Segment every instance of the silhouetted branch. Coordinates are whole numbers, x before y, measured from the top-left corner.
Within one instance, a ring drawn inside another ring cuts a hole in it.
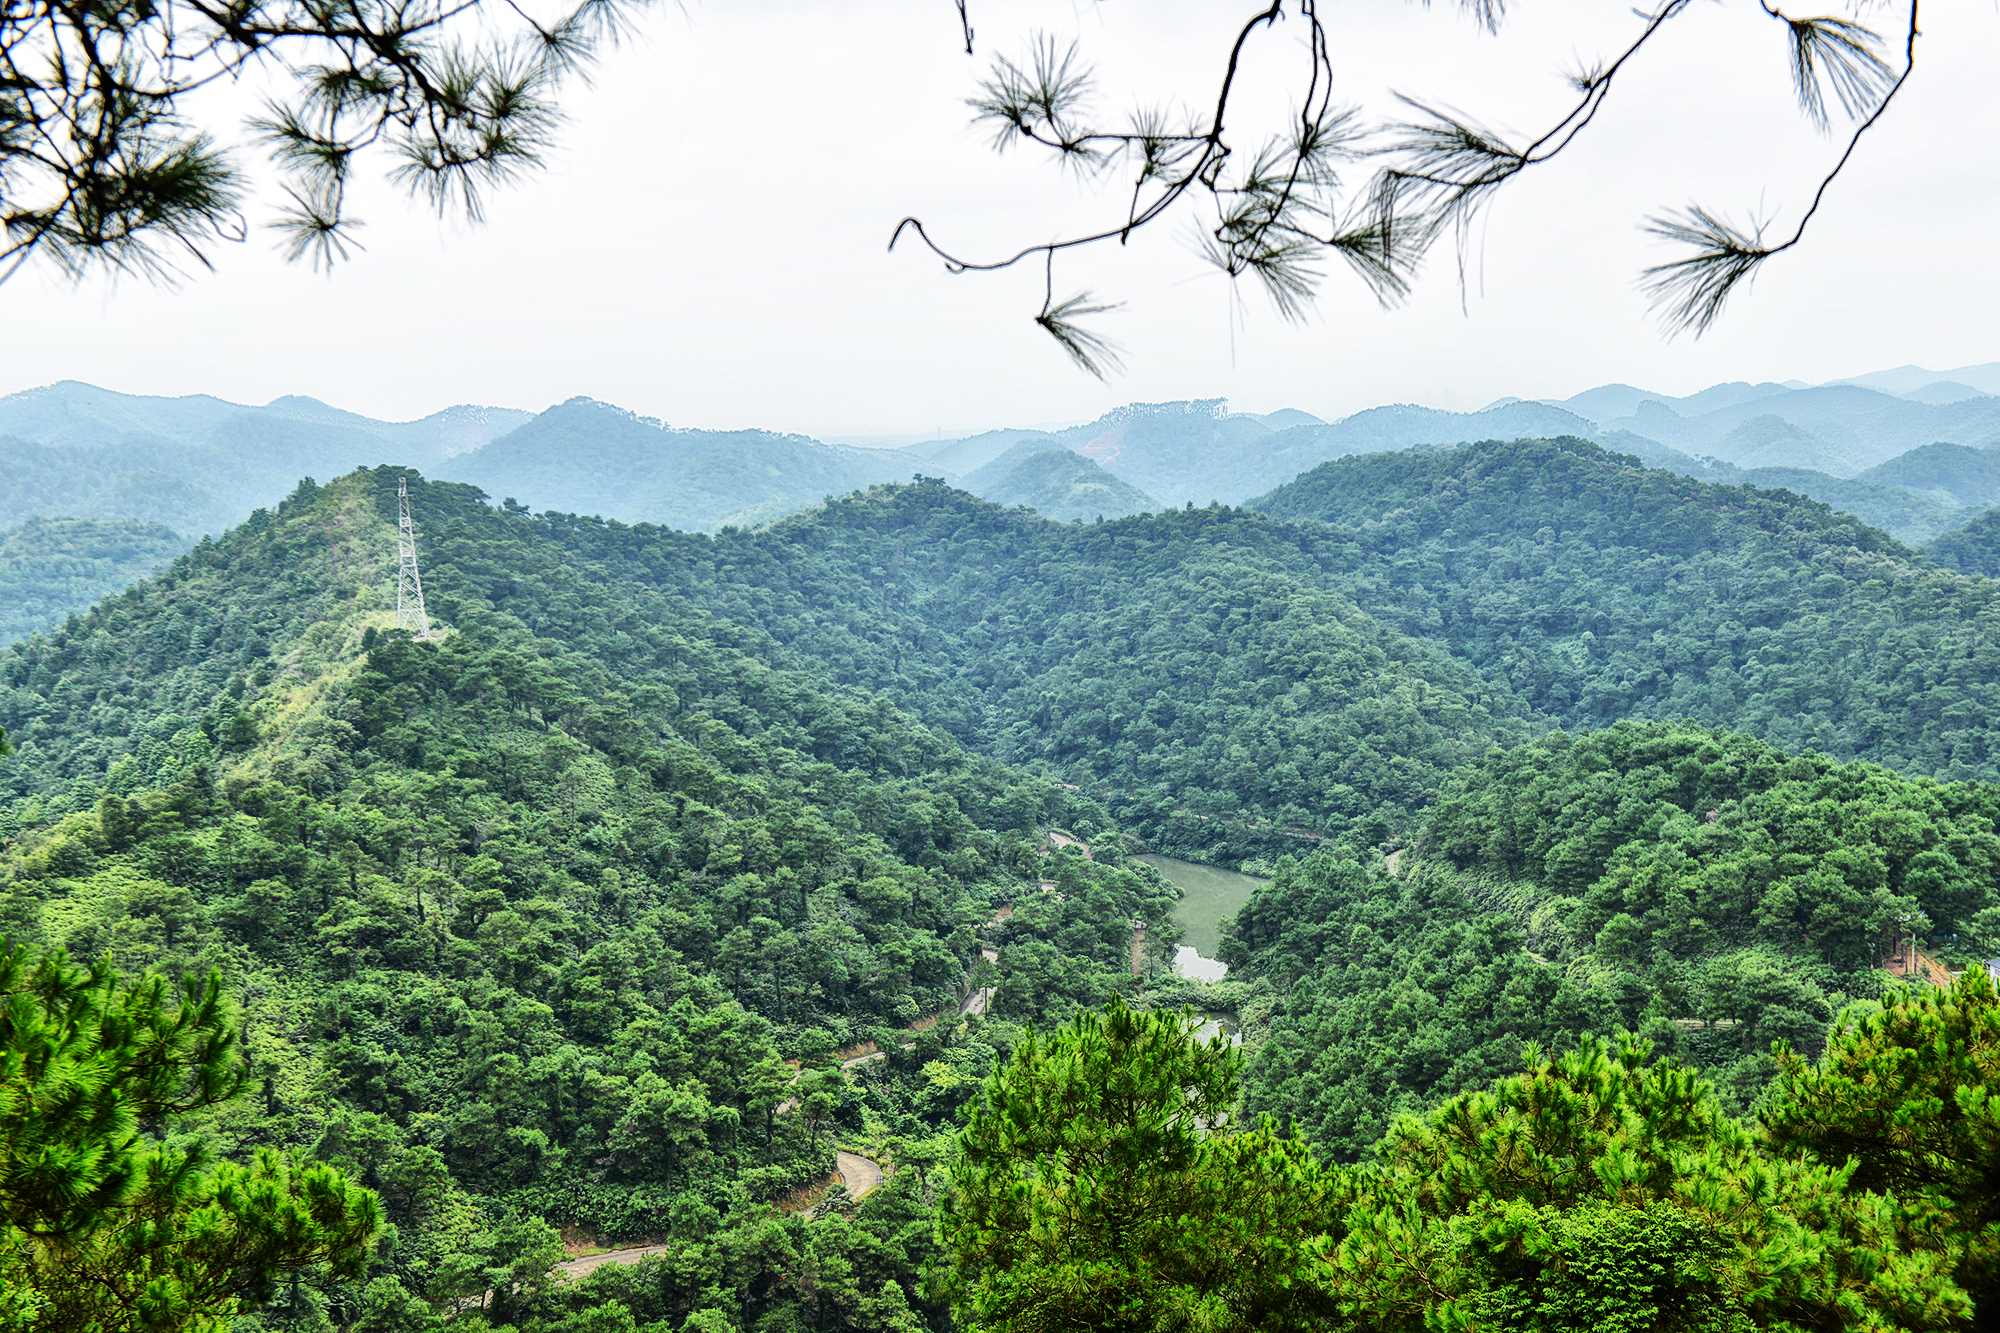
[[[237,161],[182,115],[188,96],[261,58],[290,82],[250,126],[269,149],[291,204],[276,219],[288,256],[326,266],[347,255],[356,221],[346,215],[348,175],[358,156],[382,147],[398,162],[392,174],[439,209],[481,217],[483,190],[539,165],[558,119],[554,99],[565,79],[583,76],[599,47],[620,40],[641,0],[581,0],[539,19],[515,0],[151,0],[135,5],[16,0],[0,15],[0,282],[39,252],[79,275],[94,266],[171,278],[176,255],[207,265],[207,246],[248,235],[235,212],[247,179]],[[488,13],[497,2],[519,22],[510,33]]]
[[[954,273],[1001,270],[1037,255],[1052,264],[1056,254],[1129,237],[1178,209],[1206,207],[1213,211],[1198,233],[1198,253],[1232,279],[1254,277],[1283,318],[1298,320],[1309,314],[1324,276],[1321,256],[1337,254],[1383,305],[1403,300],[1431,246],[1448,232],[1459,241],[1461,281],[1469,226],[1498,190],[1527,170],[1560,157],[1598,118],[1619,75],[1691,1],[1657,0],[1630,41],[1610,59],[1581,64],[1566,75],[1578,98],[1562,117],[1528,142],[1516,141],[1431,98],[1400,96],[1410,115],[1380,126],[1363,124],[1353,111],[1336,105],[1328,31],[1315,0],[1268,0],[1235,31],[1210,115],[1176,120],[1159,109],[1141,109],[1118,129],[1094,121],[1095,77],[1076,44],[1037,34],[1022,62],[999,56],[971,105],[977,122],[993,128],[996,150],[1033,143],[1082,172],[1132,171],[1123,214],[1117,221],[988,259],[966,256],[939,243],[917,217],[901,220],[889,245],[911,232]],[[1739,229],[1705,208],[1647,220],[1648,231],[1694,249],[1690,256],[1645,270],[1641,281],[1665,312],[1669,330],[1708,328],[1733,292],[1765,259],[1798,243],[1833,179],[1911,73],[1917,29],[1913,6],[1901,74],[1884,62],[1876,33],[1850,18],[1790,18],[1766,0],[1756,2],[1788,28],[1792,80],[1803,112],[1817,127],[1828,128],[1832,106],[1864,120],[1819,189],[1791,239],[1767,246],[1762,225]],[[1230,128],[1233,98],[1248,43],[1292,17],[1304,23],[1304,54],[1293,126],[1246,151]],[[1052,328],[1048,301],[1036,318],[1082,366],[1102,375],[1105,358],[1076,353],[1075,318],[1095,310],[1075,297]],[[1505,0],[1461,0],[1461,7],[1485,29],[1497,30]],[[1361,156],[1381,163],[1361,191],[1349,191],[1343,169]],[[957,1],[969,51],[972,28],[964,0]]]
[[[1919,31],[1919,0],[1911,0],[1906,32],[1903,69],[1874,101],[1865,119],[1856,127],[1839,159],[1823,177],[1793,233],[1778,245],[1764,245],[1762,225],[1747,232],[1731,227],[1698,206],[1648,219],[1646,230],[1669,241],[1692,246],[1694,254],[1646,269],[1641,279],[1669,334],[1692,330],[1698,337],[1715,322],[1731,293],[1754,276],[1765,260],[1799,245],[1834,182],[1848,164],[1861,140],[1878,122],[1914,70],[1915,45]],[[1858,114],[1875,83],[1864,63],[1859,74],[1828,72],[1837,97],[1852,114]],[[1823,58],[1818,65],[1794,55],[1801,103],[1824,124],[1824,105],[1813,70],[1833,68]],[[1766,6],[1767,11],[1790,25],[1796,37],[1801,25]],[[1842,46],[1851,62],[1857,46]],[[1851,43],[1858,41],[1851,32],[1840,40]],[[1815,25],[1839,21],[1811,20]]]

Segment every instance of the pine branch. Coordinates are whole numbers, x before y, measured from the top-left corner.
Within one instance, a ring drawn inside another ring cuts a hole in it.
[[[1811,202],[1790,237],[1774,245],[1764,245],[1762,225],[1747,232],[1731,227],[1707,210],[1693,206],[1678,215],[1670,214],[1649,218],[1645,229],[1664,239],[1692,247],[1693,254],[1645,270],[1640,277],[1669,335],[1690,330],[1698,337],[1710,327],[1737,286],[1750,280],[1766,260],[1800,244],[1830,189],[1849,162],[1864,136],[1877,124],[1914,71],[1919,24],[1919,0],[1910,0],[1902,71],[1882,93],[1867,116],[1854,130],[1840,158],[1821,180]],[[1802,90],[1818,84],[1810,82],[1800,84]]]
[[[1879,56],[1880,38],[1870,29],[1849,20],[1827,17],[1791,19],[1766,6],[1766,11],[1787,24],[1790,38],[1791,69],[1796,95],[1806,116],[1823,131],[1831,127],[1825,97],[1829,89],[1847,116],[1862,117],[1875,109],[1896,80],[1896,72]]]
[[[1120,308],[1117,304],[1093,303],[1092,294],[1086,291],[1077,294],[1058,304],[1046,305],[1035,320],[1057,343],[1078,367],[1102,381],[1107,378],[1107,371],[1122,371],[1123,365],[1117,344],[1077,324],[1078,320]]]

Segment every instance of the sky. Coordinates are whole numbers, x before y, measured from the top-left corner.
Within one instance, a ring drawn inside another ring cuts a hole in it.
[[[1329,419],[1391,401],[1471,411],[1502,396],[1561,397],[1613,381],[1680,395],[1729,379],[1822,381],[1910,363],[1939,369],[2000,359],[2000,266],[1989,259],[1992,219],[2000,210],[2000,136],[1969,131],[2000,121],[2000,84],[1986,72],[2000,39],[2000,5],[1928,10],[1916,75],[1832,189],[1802,247],[1772,261],[1706,337],[1663,337],[1634,279],[1668,254],[1640,230],[1647,214],[1693,202],[1788,231],[1842,142],[1806,125],[1792,100],[1783,31],[1750,0],[1695,0],[1621,76],[1598,120],[1570,152],[1510,185],[1458,252],[1441,248],[1410,302],[1389,311],[1335,267],[1309,320],[1288,324],[1254,288],[1235,288],[1191,252],[1192,215],[1059,262],[1056,287],[1119,305],[1094,326],[1120,345],[1126,370],[1103,384],[1075,370],[1031,320],[1042,300],[1039,270],[953,275],[915,246],[885,247],[898,218],[912,213],[965,252],[996,255],[1119,215],[1127,180],[1082,180],[1029,153],[995,155],[965,105],[994,54],[1020,54],[1036,31],[1075,41],[1097,69],[1105,121],[1138,103],[1209,103],[1230,36],[1256,5],[1225,0],[971,0],[979,55],[964,55],[952,0],[689,0],[659,5],[566,103],[569,120],[547,170],[492,198],[484,225],[440,219],[373,178],[359,192],[365,250],[328,274],[283,262],[271,232],[215,251],[215,268],[170,287],[27,270],[0,288],[0,394],[68,378],[138,394],[207,393],[250,404],[299,393],[378,418],[411,419],[458,402],[537,409],[583,394],[682,426],[793,430],[825,438],[895,439],[1091,419],[1121,402],[1226,397],[1238,412],[1297,407]],[[1639,22],[1619,4],[1517,0],[1496,37],[1450,5],[1378,2],[1326,8],[1342,99],[1381,115],[1398,91],[1445,103],[1519,139],[1561,119],[1574,95],[1560,75],[1629,41]],[[1297,21],[1257,41],[1245,67],[1244,142],[1283,115],[1303,55]],[[256,92],[237,87],[198,108],[226,131]]]

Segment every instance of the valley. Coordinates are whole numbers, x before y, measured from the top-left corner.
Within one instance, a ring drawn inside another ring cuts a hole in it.
[[[1829,467],[1867,461],[1827,415],[1874,394],[1976,435],[1987,399],[1760,385],[1669,403],[1623,390],[1462,415],[1385,408],[1332,423],[1198,403],[1133,407],[1083,427],[863,451],[762,432],[681,432],[580,399],[530,419],[462,412],[392,428],[289,399],[268,408],[71,394],[97,416],[54,412],[49,393],[0,400],[0,430],[42,430],[21,457],[142,446],[100,430],[183,431],[190,488],[220,439],[292,438],[322,471],[194,539],[151,518],[20,515],[0,551],[19,624],[0,658],[0,871],[9,944],[178,983],[214,974],[241,1033],[242,1086],[176,1121],[224,1163],[276,1146],[333,1171],[381,1210],[372,1248],[339,1271],[329,1260],[243,1328],[432,1333],[460,1321],[533,1333],[963,1327],[942,1281],[982,1161],[965,1150],[1014,1079],[1099,1058],[1121,1028],[1193,1015],[1154,1055],[1241,1062],[1186,1076],[1221,1099],[1201,1113],[1255,1192],[1322,1178],[1388,1191],[1408,1145],[1529,1081],[1610,1079],[1606,1043],[1631,1042],[1630,1087],[1684,1069],[1694,1153],[1752,1154],[1751,1131],[1903,994],[1883,958],[1922,945],[1925,995],[1956,995],[2000,948],[2000,554],[1978,446],[1932,443],[1791,488],[1762,485],[1785,434],[1756,423],[1795,409]],[[395,628],[396,490],[407,478],[435,639]],[[341,450],[403,447],[410,461],[333,469]],[[1979,1271],[1939,1259],[1922,1280],[1981,1292]],[[1313,1279],[1334,1288],[1374,1269],[1343,1256]],[[1898,536],[1857,512],[1879,503],[1917,527]],[[1086,1137],[1103,1127],[1080,1112],[1039,1119]],[[1926,1264],[1884,1230],[1867,1253]],[[1798,1196],[1871,1202],[1824,1181]],[[1187,1208],[1223,1207],[1190,1176]]]

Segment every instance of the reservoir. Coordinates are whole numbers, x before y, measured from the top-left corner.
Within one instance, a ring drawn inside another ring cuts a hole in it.
[[[1148,853],[1136,858],[1155,868],[1167,880],[1182,890],[1183,896],[1173,915],[1184,931],[1183,943],[1177,949],[1175,967],[1183,976],[1198,980],[1219,981],[1228,969],[1213,957],[1218,945],[1220,924],[1234,917],[1264,880],[1223,869]]]

